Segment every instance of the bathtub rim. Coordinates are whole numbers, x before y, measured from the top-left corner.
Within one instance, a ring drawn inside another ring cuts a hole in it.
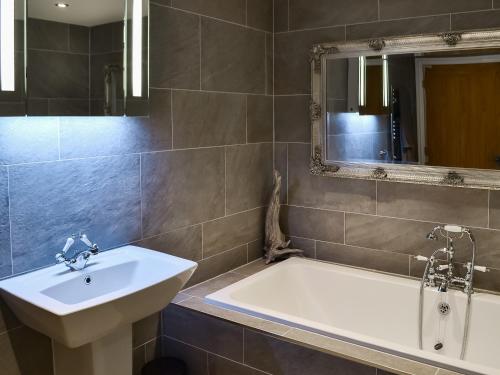
[[[402,345],[345,330],[338,328],[332,329],[326,325],[272,310],[237,301],[231,298],[230,294],[251,283],[256,279],[271,273],[278,272],[280,268],[296,264],[308,263],[315,266],[333,268],[343,273],[351,275],[353,270],[357,271],[358,276],[365,278],[389,279],[393,282],[414,288],[419,288],[419,281],[411,278],[388,273],[354,267],[313,259],[293,257],[248,276],[241,280],[214,292],[204,296],[204,302],[213,306],[281,324],[341,341],[435,367],[470,375],[488,375],[500,374],[500,370],[466,361],[435,354],[431,352],[425,352]],[[474,297],[488,300],[492,298],[499,304],[498,295],[487,293],[477,292]],[[465,298],[460,291],[451,291],[461,298]],[[310,323],[301,325],[297,320]]]

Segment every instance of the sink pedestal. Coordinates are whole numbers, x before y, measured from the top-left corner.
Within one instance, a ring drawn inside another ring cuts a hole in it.
[[[72,349],[60,344],[54,340],[53,345],[55,373],[60,374],[83,375],[132,375],[132,325],[127,325],[94,342]]]

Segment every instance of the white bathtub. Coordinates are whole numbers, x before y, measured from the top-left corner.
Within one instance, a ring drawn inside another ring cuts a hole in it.
[[[414,280],[299,258],[293,258],[262,271],[206,297],[209,303],[305,329],[438,366],[469,374],[500,374],[500,296],[479,293],[473,294],[468,345],[464,361],[459,359],[462,340],[466,301],[466,295],[458,290],[441,293],[426,287],[423,324],[423,337],[424,351],[418,348],[418,301],[420,283]],[[451,306],[450,314],[443,316],[438,313],[437,304],[443,300]],[[445,345],[439,352],[433,348],[438,339]]]

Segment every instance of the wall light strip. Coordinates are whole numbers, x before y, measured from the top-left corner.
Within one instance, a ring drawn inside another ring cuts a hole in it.
[[[383,98],[383,107],[389,107],[390,100],[389,93],[389,88],[390,84],[389,79],[388,60],[388,56],[383,54],[382,58],[383,66],[383,94],[382,92]]]
[[[133,0],[132,33],[132,95],[135,97],[142,97],[142,62],[143,48],[142,44],[143,34],[142,36],[143,28],[143,13],[142,0]]]
[[[1,91],[15,91],[15,43],[14,4],[14,0],[0,0],[0,71]]]
[[[359,56],[359,77],[358,81],[359,85],[358,96],[358,104],[361,108],[362,107],[366,105],[366,57],[364,56]]]

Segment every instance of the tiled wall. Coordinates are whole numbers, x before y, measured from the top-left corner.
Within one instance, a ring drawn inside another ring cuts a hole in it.
[[[207,279],[261,256],[262,252],[263,207],[266,203],[271,183],[273,158],[272,59],[272,0],[191,1],[159,0],[151,3],[151,118],[0,118],[0,278],[53,263],[55,254],[62,248],[68,235],[82,229],[103,249],[134,243],[197,261],[200,265],[191,283]],[[18,324],[2,304],[0,315],[0,360],[3,374],[52,374],[50,340]],[[154,343],[159,323],[157,315],[134,325],[134,353],[145,353],[145,342]]]
[[[308,116],[308,106],[310,89],[308,59],[308,51],[313,43],[339,41],[396,35],[500,27],[500,1],[482,0],[351,0],[275,0],[275,103],[276,163],[284,176],[285,187],[283,224],[287,233],[292,236],[295,246],[305,248],[311,256],[330,261],[418,277],[423,271],[412,259],[413,254],[427,254],[438,245],[426,240],[425,235],[438,223],[455,223],[473,227],[478,243],[477,264],[493,267],[489,274],[477,273],[476,286],[500,291],[500,192],[492,191],[320,177],[309,175],[308,160],[310,153],[310,136]],[[467,252],[463,243],[459,248],[463,260]]]

